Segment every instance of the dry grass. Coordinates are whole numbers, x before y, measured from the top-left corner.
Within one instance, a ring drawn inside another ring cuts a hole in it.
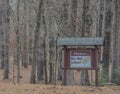
[[[22,66],[21,69],[21,74],[22,78],[20,82],[20,84],[18,84],[14,85],[12,82],[13,73],[12,71],[12,67],[10,70],[10,79],[8,80],[3,80],[5,81],[2,80],[3,74],[3,70],[0,69],[0,94],[120,94],[120,85],[119,87],[117,86],[110,86],[100,87],[88,86],[90,87],[86,86],[87,87],[83,86],[62,86],[58,84],[57,85],[57,86],[52,85],[36,84],[28,84],[29,82],[30,74],[31,70],[31,66],[28,66],[27,70],[26,68],[25,70]],[[15,73],[15,77],[16,75],[18,73]],[[16,77],[15,80],[16,82]]]
[[[35,84],[19,84],[13,85],[15,84],[2,82],[0,84],[0,94],[120,94],[120,87],[116,86],[112,86],[100,87],[87,87],[81,86],[83,87],[77,86],[57,86],[51,85]]]

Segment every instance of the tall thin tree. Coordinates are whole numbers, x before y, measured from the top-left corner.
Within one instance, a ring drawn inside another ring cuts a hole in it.
[[[6,41],[5,50],[5,56],[4,59],[5,57],[4,68],[4,75],[3,79],[8,79],[9,77],[9,32],[10,28],[9,28],[10,14],[10,10],[9,12],[10,8],[9,0],[5,0],[5,12],[6,10],[5,15],[6,13],[5,20],[6,28],[4,32],[5,32],[5,43]]]
[[[43,4],[43,0],[40,0],[39,5],[38,13],[36,19],[36,27],[34,39],[34,43],[33,54],[32,69],[31,72],[30,83],[32,84],[36,83],[36,63],[37,65],[36,60],[36,56],[37,58],[36,54],[36,50],[39,37],[40,24],[41,20],[42,12]]]
[[[20,81],[19,77],[20,79],[20,37],[19,24],[19,12],[20,4],[20,0],[18,0],[17,3],[17,22],[16,35],[16,57],[17,71],[17,80],[18,84]]]

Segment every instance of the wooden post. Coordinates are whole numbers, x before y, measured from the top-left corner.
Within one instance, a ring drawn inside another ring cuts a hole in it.
[[[67,85],[67,48],[68,47],[64,46],[64,85]]]
[[[96,69],[95,72],[95,85],[98,86],[98,69]]]
[[[95,77],[95,82],[96,80],[95,85],[98,86],[98,48],[96,46],[95,51],[95,60],[96,58],[95,62],[96,64]]]

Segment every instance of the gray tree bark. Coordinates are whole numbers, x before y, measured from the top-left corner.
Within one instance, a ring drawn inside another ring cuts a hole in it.
[[[6,25],[5,34],[5,40],[6,44],[5,49],[5,56],[4,69],[4,75],[3,79],[8,79],[9,77],[9,30],[10,30],[9,26],[10,18],[9,19],[10,15],[10,9],[9,0],[6,0],[6,16],[5,21],[6,19],[5,23],[8,25]]]
[[[24,16],[25,22],[24,23],[24,27],[23,40],[23,64],[24,68],[27,68],[28,60],[28,52],[27,49],[28,51],[27,43],[28,45],[27,40],[28,40],[27,35],[28,29],[28,25],[27,18],[28,20],[27,15],[28,15],[27,12],[27,1],[24,1]]]
[[[20,4],[20,0],[18,0],[17,5],[17,23],[16,36],[16,43],[17,41],[16,48],[16,57],[17,71],[17,81],[19,84],[20,81],[19,77],[20,79],[20,38],[19,25],[19,10]]]
[[[113,56],[112,60],[112,64],[113,70],[112,71],[113,73],[112,78],[112,82],[116,83],[120,85],[120,78],[119,80],[120,76],[120,72],[119,74],[120,68],[120,61],[119,63],[120,59],[120,42],[119,44],[120,39],[119,34],[120,36],[120,16],[119,12],[120,8],[120,1],[118,0],[114,0],[116,1],[112,0],[114,1],[114,19],[112,25],[113,25],[113,29],[114,31],[112,32],[113,36],[112,37],[113,41],[112,39],[113,43],[111,45],[113,44],[114,45],[110,48],[114,49],[111,51],[113,52],[112,55],[113,53],[112,58]]]
[[[82,31],[80,31],[81,33],[81,37],[83,37],[90,36],[90,32],[91,20],[91,15],[87,12],[89,11],[90,1],[88,0],[84,0],[83,3],[83,8],[82,21]],[[88,71],[86,70],[82,70],[81,73],[80,77],[81,77],[80,81],[80,85],[89,85],[90,84],[89,81]]]
[[[30,83],[32,84],[36,83],[36,63],[37,65],[36,58],[36,50],[38,41],[39,35],[40,24],[42,11],[43,5],[43,0],[40,0],[39,5],[38,13],[36,18],[37,20],[36,19],[37,23],[36,21],[36,27],[34,39],[34,46],[33,50],[34,48],[33,53],[33,57],[32,68],[31,72]]]
[[[110,49],[111,39],[111,35],[112,27],[111,29],[112,25],[112,20],[113,14],[111,8],[112,8],[111,5],[111,1],[106,0],[105,3],[105,7],[106,11],[104,12],[105,14],[104,13],[105,17],[104,21],[105,19],[104,26],[104,32],[103,30],[105,37],[104,35],[105,39],[105,43],[104,48],[103,59],[104,65],[103,66],[104,72],[106,76],[107,80],[106,78],[107,82],[109,78],[108,72],[109,74],[109,66],[111,62],[110,61]]]

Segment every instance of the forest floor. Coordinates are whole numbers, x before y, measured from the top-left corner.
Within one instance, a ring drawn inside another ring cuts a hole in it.
[[[1,82],[0,83],[0,94],[120,94],[120,87],[116,86],[105,86],[101,87],[87,86],[61,86],[57,85],[57,86],[52,85],[36,84],[17,84],[15,85],[11,83],[9,83],[5,81]]]
[[[20,80],[20,84],[17,84],[16,80],[18,79],[15,78],[15,84],[13,84],[13,73],[16,78],[16,71],[14,74],[12,69],[11,67],[10,71],[10,78],[7,80],[3,80],[3,71],[4,70],[0,69],[0,94],[120,94],[120,86],[103,86],[99,87],[91,86],[80,86],[76,85],[72,86],[61,86],[60,82],[58,82],[56,86],[54,85],[44,85],[44,82],[42,82],[39,84],[29,84],[30,73],[31,71],[31,66],[27,66],[29,67],[26,69],[22,67],[21,68],[21,73],[20,71],[22,78]]]

